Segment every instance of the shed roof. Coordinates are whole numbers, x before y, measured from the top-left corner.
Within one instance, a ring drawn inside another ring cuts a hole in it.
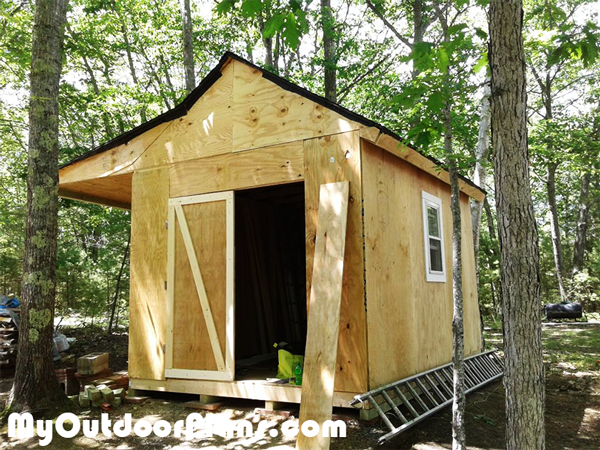
[[[62,169],[96,155],[107,151],[126,143],[163,123],[172,121],[188,114],[192,107],[213,85],[222,75],[222,70],[232,59],[247,65],[253,69],[261,72],[263,77],[283,89],[304,97],[311,101],[331,110],[348,119],[378,132],[378,136],[387,136],[393,139],[385,145],[381,145],[381,139],[377,139],[377,144],[394,153],[391,147],[397,147],[400,142],[406,147],[417,152],[436,166],[445,170],[444,164],[430,155],[426,155],[405,143],[400,136],[386,127],[312,92],[262,68],[233,53],[228,51],[220,58],[219,62],[191,93],[178,105],[162,114],[69,161],[59,167]],[[485,196],[485,191],[466,177],[459,175],[461,180],[469,187],[470,195],[480,197]],[[370,140],[374,142],[375,138]]]

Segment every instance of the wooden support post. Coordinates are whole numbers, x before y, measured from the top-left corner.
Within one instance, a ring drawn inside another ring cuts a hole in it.
[[[369,409],[360,409],[359,413],[359,417],[361,421],[369,422],[379,417],[377,410],[373,408]]]
[[[200,394],[199,402],[202,403],[207,404],[214,403],[218,403],[223,401],[223,399],[224,398],[215,396]]]
[[[273,401],[265,401],[265,410],[272,411],[280,410],[281,409],[285,408],[286,404],[281,402]]]
[[[326,420],[331,420],[332,413],[338,342],[346,234],[349,191],[349,181],[321,185],[320,190],[318,218],[309,313],[300,416],[301,427],[307,420],[315,421],[320,428]],[[296,448],[300,450],[329,450],[330,437],[323,437],[321,431],[315,437],[308,437],[299,432]]]

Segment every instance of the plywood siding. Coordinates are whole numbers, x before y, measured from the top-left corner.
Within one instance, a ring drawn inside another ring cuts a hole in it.
[[[214,84],[192,107],[187,115],[174,120],[165,132],[161,134],[135,163],[135,169],[140,169],[164,165],[171,163],[232,152],[232,123],[231,119],[232,109],[233,70],[230,64],[223,69],[222,76]]]
[[[234,106],[233,123],[233,151],[239,151],[306,139],[358,129],[360,125],[298,94],[285,90],[263,77],[260,71],[238,61],[231,62],[234,69],[234,87],[233,102]]]
[[[171,122],[167,122],[159,125],[126,143],[68,166],[59,171],[60,184],[77,182],[83,180],[87,180],[106,177],[119,173],[130,173],[134,170],[133,165],[144,152],[169,126]]]
[[[366,277],[369,366],[369,389],[374,388],[448,362],[451,358],[452,338],[451,326],[453,309],[451,273],[451,238],[450,190],[447,184],[367,141],[362,141],[362,157],[365,234]],[[427,282],[425,276],[425,258],[423,237],[422,190],[442,200],[443,228],[447,281],[443,283]],[[467,355],[477,353],[479,338],[479,317],[477,313],[475,278],[471,230],[467,196],[461,199],[463,225],[463,256],[464,260],[463,283],[465,310],[465,351]]]
[[[127,209],[131,209],[132,185],[132,173],[124,174],[70,183],[61,183],[59,193],[62,197],[94,203],[109,205]]]
[[[242,189],[280,184],[304,180],[303,141],[295,142],[238,153],[232,153],[173,164],[170,167],[170,197],[176,197],[200,194],[235,189]]]
[[[232,66],[228,65],[223,69],[222,76],[193,106],[185,116],[156,126],[127,143],[98,154],[60,170],[60,183],[70,183],[118,174],[130,173],[134,171],[167,165],[167,164],[232,152],[232,105],[233,71]]]
[[[335,380],[335,391],[356,392],[364,392],[367,387],[366,316],[364,306],[364,280],[362,216],[362,196],[359,132],[350,132],[337,135],[314,139],[306,140],[304,144],[306,216],[307,290],[309,294],[311,285],[319,202],[319,191],[322,184],[349,180],[350,186],[346,248],[338,349]]]
[[[129,357],[129,377],[133,378],[163,380],[165,363],[163,346],[166,342],[166,328],[167,318],[165,281],[167,277],[167,230],[165,226],[168,210],[169,173],[167,167],[147,171],[137,172],[133,174],[131,239],[130,312]]]
[[[196,258],[210,307],[211,318],[214,323],[222,354],[222,359],[225,359],[226,335],[226,203],[222,201],[184,205],[183,210],[193,245]],[[196,287],[179,222],[176,219],[175,246],[175,262],[173,324],[173,369],[218,370],[205,319]]]

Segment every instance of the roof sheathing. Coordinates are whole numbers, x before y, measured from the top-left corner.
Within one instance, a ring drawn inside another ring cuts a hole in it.
[[[263,77],[285,90],[298,94],[351,120],[366,126],[376,128],[383,133],[403,143],[402,138],[391,130],[367,118],[307,90],[279,76],[265,70],[231,52],[226,52],[221,58],[219,62],[192,92],[178,105],[172,109],[138,126],[60,166],[61,169],[128,142],[149,130],[165,122],[174,120],[185,115],[198,100],[221,76],[222,69],[233,59],[245,64],[261,72]],[[461,180],[485,194],[487,192],[465,177],[459,175]],[[446,169],[445,164],[430,156],[419,152],[434,164]],[[414,147],[408,146],[416,151]]]

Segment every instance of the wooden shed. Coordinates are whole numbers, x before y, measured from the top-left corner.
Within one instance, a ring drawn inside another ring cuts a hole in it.
[[[273,343],[284,341],[303,351],[308,321],[307,299],[311,284],[320,185],[345,180],[350,186],[335,386],[334,406],[347,406],[354,395],[451,361],[452,333],[451,219],[449,176],[437,162],[404,145],[396,134],[369,120],[266,71],[229,52],[181,105],[60,167],[60,196],[131,210],[131,263],[129,373],[132,388],[300,403],[301,387],[265,381],[276,376],[272,368]],[[463,280],[466,356],[479,353],[481,341],[469,197],[482,201],[485,193],[467,179],[461,178]]]

